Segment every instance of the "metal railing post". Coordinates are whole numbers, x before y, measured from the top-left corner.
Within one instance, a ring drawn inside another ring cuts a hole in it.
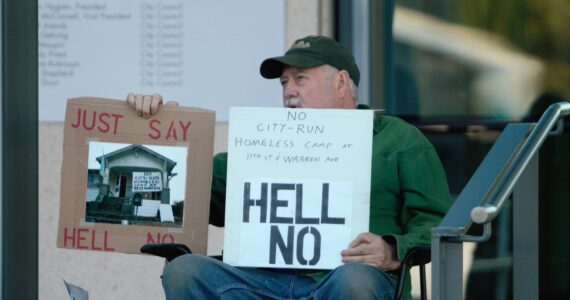
[[[433,228],[432,233],[432,299],[447,300],[463,299],[463,246],[462,242],[453,242],[448,239],[449,233],[445,228]]]
[[[513,201],[513,299],[539,299],[539,238],[538,173],[539,161],[537,152],[530,161],[518,181],[514,187],[512,195]]]

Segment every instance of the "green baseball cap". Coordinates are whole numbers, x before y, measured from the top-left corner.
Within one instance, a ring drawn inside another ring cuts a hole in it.
[[[351,53],[344,48],[341,44],[330,38],[322,36],[308,36],[303,38],[296,40],[286,53],[282,56],[269,58],[263,61],[260,67],[260,72],[263,77],[269,79],[277,78],[281,76],[285,65],[296,67],[305,68],[315,67],[326,64],[334,67],[340,70],[346,70],[353,81],[358,87],[360,76],[360,72]]]

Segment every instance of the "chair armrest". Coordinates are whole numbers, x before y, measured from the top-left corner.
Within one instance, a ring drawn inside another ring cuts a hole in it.
[[[172,243],[160,243],[156,244],[152,243],[144,244],[140,249],[141,253],[151,254],[157,256],[163,257],[169,262],[175,258],[181,255],[188,254],[192,253],[190,249],[184,244]]]
[[[405,277],[407,272],[411,267],[416,266],[420,266],[420,274],[422,299],[425,299],[425,271],[424,266],[431,262],[431,246],[416,246],[409,251],[401,262],[400,273],[397,284],[397,287],[395,295],[395,299],[400,299],[402,295],[403,285],[405,281]]]
[[[404,259],[404,263],[405,262],[407,267],[410,268],[414,266],[427,264],[431,262],[431,247],[429,246],[416,246],[411,249],[407,254]]]

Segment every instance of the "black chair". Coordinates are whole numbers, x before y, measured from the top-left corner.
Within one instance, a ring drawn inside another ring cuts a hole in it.
[[[425,265],[431,262],[431,246],[416,246],[409,251],[403,260],[401,264],[400,273],[397,285],[397,289],[395,295],[395,299],[401,299],[403,287],[405,280],[406,273],[414,266],[419,266],[420,270],[420,300],[426,300],[427,298],[426,282]]]
[[[397,289],[395,295],[395,300],[401,299],[406,272],[414,266],[420,266],[420,281],[421,299],[423,300],[427,299],[425,267],[425,265],[431,261],[431,248],[428,246],[416,246],[409,251],[402,262],[399,277],[397,284]],[[144,253],[162,257],[168,262],[181,255],[193,253],[185,244],[169,243],[162,243],[158,244],[145,244],[139,250]],[[220,260],[221,260],[223,256],[219,255],[220,256],[210,256]]]
[[[175,258],[181,255],[193,253],[186,245],[177,243],[159,243],[155,244],[153,243],[149,243],[144,245],[140,248],[140,252],[157,256],[165,258],[167,262],[171,261]]]

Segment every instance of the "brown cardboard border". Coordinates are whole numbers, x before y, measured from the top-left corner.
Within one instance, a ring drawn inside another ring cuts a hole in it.
[[[209,110],[186,107],[162,107],[158,113],[149,119],[144,119],[136,115],[135,110],[129,107],[125,101],[87,97],[68,99],[64,128],[63,159],[61,173],[61,200],[57,246],[63,248],[131,253],[139,253],[140,247],[150,241],[149,237],[153,237],[154,241],[184,243],[195,253],[206,253],[207,247],[210,190],[212,173],[213,140],[215,123],[215,113]],[[96,141],[135,144],[147,144],[168,146],[185,145],[189,146],[186,168],[187,172],[185,194],[184,215],[182,228],[96,223],[88,223],[84,222],[86,202],[88,145],[91,140]],[[91,120],[92,113],[96,110],[97,118],[104,113],[108,113],[103,118],[105,122],[98,120],[89,131],[84,126],[72,127],[79,109],[87,110],[87,119]],[[172,135],[167,138],[166,130],[172,121],[176,127],[177,122],[191,120],[187,135],[188,139],[184,140],[179,129],[176,141]],[[160,139],[153,139],[151,135],[155,137],[159,134],[148,126],[152,120],[154,128],[161,127]]]

